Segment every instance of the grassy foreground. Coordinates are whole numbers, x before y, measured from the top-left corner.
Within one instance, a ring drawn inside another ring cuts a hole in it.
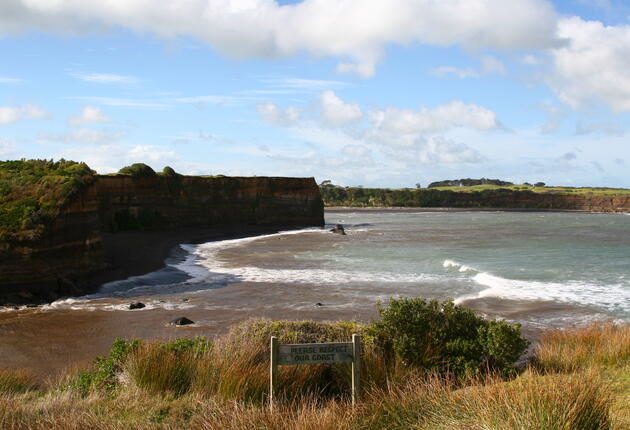
[[[620,430],[630,428],[630,325],[598,324],[586,328],[545,332],[529,366],[518,373],[472,372],[454,373],[433,365],[429,371],[423,367],[406,365],[384,356],[370,328],[353,322],[330,323],[250,321],[233,329],[228,335],[211,343],[201,338],[163,343],[148,343],[117,341],[108,357],[99,358],[91,370],[66,376],[45,389],[37,387],[25,373],[0,371],[0,428],[5,429],[290,429],[444,429],[514,430],[521,429],[603,429]],[[348,402],[347,391],[348,368],[344,365],[327,365],[282,367],[280,378],[283,399],[272,413],[265,404],[268,373],[268,350],[264,346],[270,334],[279,335],[283,341],[302,342],[346,340],[348,335],[358,331],[367,339],[363,373],[366,387],[361,404],[353,410]]]

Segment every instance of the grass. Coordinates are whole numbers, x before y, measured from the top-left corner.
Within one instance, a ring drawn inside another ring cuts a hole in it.
[[[543,334],[541,341],[536,353],[536,362],[539,367],[545,370],[560,371],[570,371],[595,366],[618,366],[630,364],[630,326],[609,322],[607,323],[596,323],[586,327],[563,330],[549,331]]]
[[[532,366],[519,375],[509,379],[495,375],[480,375],[467,379],[402,367],[384,369],[381,357],[366,347],[365,390],[360,405],[352,410],[347,395],[348,376],[343,366],[282,366],[283,398],[272,413],[266,405],[268,338],[270,333],[291,341],[327,340],[338,337],[345,341],[348,333],[363,328],[356,323],[270,322],[250,321],[211,343],[201,338],[168,343],[118,344],[116,353],[105,359],[115,363],[117,382],[115,390],[106,390],[94,385],[84,393],[66,382],[45,389],[37,389],[25,373],[0,372],[0,428],[5,429],[237,429],[278,429],[295,430],[326,429],[511,430],[531,429],[552,430],[621,430],[630,428],[630,366],[628,352],[630,325],[598,324],[578,329],[546,331],[542,336]]]
[[[523,184],[507,185],[501,186],[489,185],[462,186],[462,187],[455,186],[449,187],[435,187],[430,189],[437,190],[445,190],[457,192],[477,192],[489,190],[507,189],[513,191],[530,191],[535,193],[548,194],[563,194],[586,195],[617,196],[625,196],[630,195],[630,189],[620,188],[596,187],[572,187],[554,186],[536,187],[532,185]]]

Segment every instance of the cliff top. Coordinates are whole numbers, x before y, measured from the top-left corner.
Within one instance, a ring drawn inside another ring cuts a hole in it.
[[[55,162],[51,160],[23,160],[0,161],[0,238],[34,239],[40,236],[45,230],[46,226],[59,212],[62,207],[71,200],[74,195],[94,181],[95,173],[84,163],[62,160]]]

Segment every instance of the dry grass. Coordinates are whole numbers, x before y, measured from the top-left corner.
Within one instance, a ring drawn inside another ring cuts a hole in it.
[[[0,391],[0,429],[123,429],[294,430],[401,430],[406,429],[429,430],[539,430],[624,430],[630,427],[630,365],[628,361],[628,327],[602,324],[582,329],[549,332],[544,334],[537,358],[538,370],[529,370],[510,382],[498,377],[466,381],[402,369],[391,369],[388,374],[380,367],[383,361],[368,349],[364,377],[367,383],[361,404],[353,411],[346,397],[349,376],[343,366],[300,366],[282,367],[280,378],[282,399],[271,413],[266,403],[268,384],[268,349],[266,328],[238,346],[236,332],[216,342],[212,348],[198,350],[166,348],[157,344],[144,345],[131,353],[123,367],[125,383],[114,392],[94,391],[85,396],[73,389],[54,389],[48,392],[17,389]],[[316,327],[315,332],[331,330],[341,337],[345,328]]]
[[[594,365],[613,366],[621,366],[630,364],[630,324],[617,324],[609,322],[606,323],[596,323],[586,327],[560,330],[549,330],[541,336],[540,343],[535,354],[537,367],[546,371],[572,371]]]
[[[448,406],[434,414],[426,428],[453,430],[457,429],[484,430],[556,429],[561,430],[602,430],[611,428],[611,421],[609,413],[611,405],[611,397],[603,381],[595,374],[577,374],[546,376],[527,374],[511,382],[496,381],[454,392]]]
[[[6,394],[19,393],[36,389],[37,387],[33,377],[28,372],[19,370],[0,370],[0,394]]]

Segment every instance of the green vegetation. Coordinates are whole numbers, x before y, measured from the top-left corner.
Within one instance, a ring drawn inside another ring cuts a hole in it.
[[[163,176],[170,177],[174,177],[181,176],[180,174],[176,173],[174,169],[169,166],[165,166],[162,171],[163,172],[158,173],[158,175]]]
[[[533,366],[519,374],[491,370],[511,366],[525,346],[517,326],[495,321],[485,321],[468,310],[447,302],[401,299],[380,308],[380,319],[367,326],[354,322],[321,323],[309,321],[246,321],[212,343],[204,338],[180,339],[167,343],[115,342],[109,356],[97,359],[92,369],[73,377],[56,391],[40,392],[27,380],[0,374],[0,379],[25,388],[0,390],[0,428],[157,428],[266,429],[507,429],[624,429],[630,421],[628,363],[630,344],[630,326],[597,325],[583,329],[546,332],[537,349]],[[280,367],[280,402],[272,413],[267,408],[269,337],[275,334],[283,344],[347,340],[355,332],[364,334],[365,352],[362,369],[365,391],[360,406],[352,411],[348,403],[348,364]],[[489,357],[503,360],[500,366],[479,366],[480,360],[489,365]],[[461,368],[466,372],[443,372]]]
[[[82,190],[94,181],[95,173],[84,163],[62,160],[55,162],[51,160],[21,160],[13,161],[0,161],[0,239],[36,239],[40,237],[62,208],[67,204]]]
[[[379,307],[380,321],[374,322],[370,329],[379,346],[383,357],[393,356],[401,363],[418,368],[433,370],[443,373],[452,372],[458,375],[468,375],[490,370],[506,374],[514,371],[513,365],[527,348],[529,343],[520,336],[520,326],[497,320],[488,320],[478,316],[472,310],[456,305],[451,301],[441,302],[435,300],[427,301],[417,298],[392,300],[387,307]]]
[[[537,195],[581,195],[597,197],[630,196],[630,189],[605,188],[601,187],[585,187],[581,188],[544,186],[544,183],[512,185],[498,185],[488,184],[464,186],[435,186],[431,183],[430,188],[405,188],[399,189],[348,187],[337,186],[328,181],[323,181],[320,185],[320,190],[325,206],[377,207],[496,207],[495,199],[509,196],[524,197],[524,201]],[[540,204],[542,208],[548,208],[545,203],[540,203],[533,199],[529,202],[523,203],[524,207],[535,209]]]
[[[131,165],[121,168],[117,174],[122,175],[130,176],[136,178],[153,177],[157,176],[156,172],[149,166],[143,163],[135,163]],[[173,169],[167,166],[168,169],[173,170]]]
[[[510,182],[504,181],[497,179],[490,179],[484,178],[478,179],[474,179],[466,178],[468,179],[447,180],[430,183],[427,188],[446,187],[452,187],[454,186],[459,187],[463,186],[468,187],[468,186],[485,185],[509,186],[514,184]]]
[[[385,364],[374,329],[354,322],[322,323],[303,321],[246,321],[212,343],[202,338],[178,340],[166,343],[133,343],[117,341],[108,357],[96,363],[96,369],[108,360],[116,363],[114,387],[92,385],[86,393],[63,382],[61,391],[55,386],[43,392],[26,380],[27,389],[0,391],[0,429],[115,429],[132,428],[155,429],[191,428],[195,429],[378,430],[382,429],[499,430],[545,429],[620,430],[630,427],[630,365],[625,354],[630,348],[630,325],[601,324],[581,329],[554,330],[544,333],[531,366],[517,375],[499,375],[491,372],[464,377],[423,370],[415,365],[401,363],[399,357],[392,363]],[[281,366],[281,400],[271,412],[267,406],[269,338],[271,333],[291,342],[348,340],[348,333],[363,332],[366,349],[362,376],[365,388],[360,404],[354,410],[349,406],[347,395],[349,375],[343,365]],[[437,309],[429,310],[432,302],[398,302],[392,313],[418,312],[430,320],[442,312]],[[455,321],[467,320],[466,311],[450,309],[446,314],[456,313]],[[4,378],[12,372],[0,373],[0,388]],[[594,358],[584,359],[583,351],[589,351]],[[581,351],[571,354],[572,345]],[[373,371],[382,368],[384,374]]]

